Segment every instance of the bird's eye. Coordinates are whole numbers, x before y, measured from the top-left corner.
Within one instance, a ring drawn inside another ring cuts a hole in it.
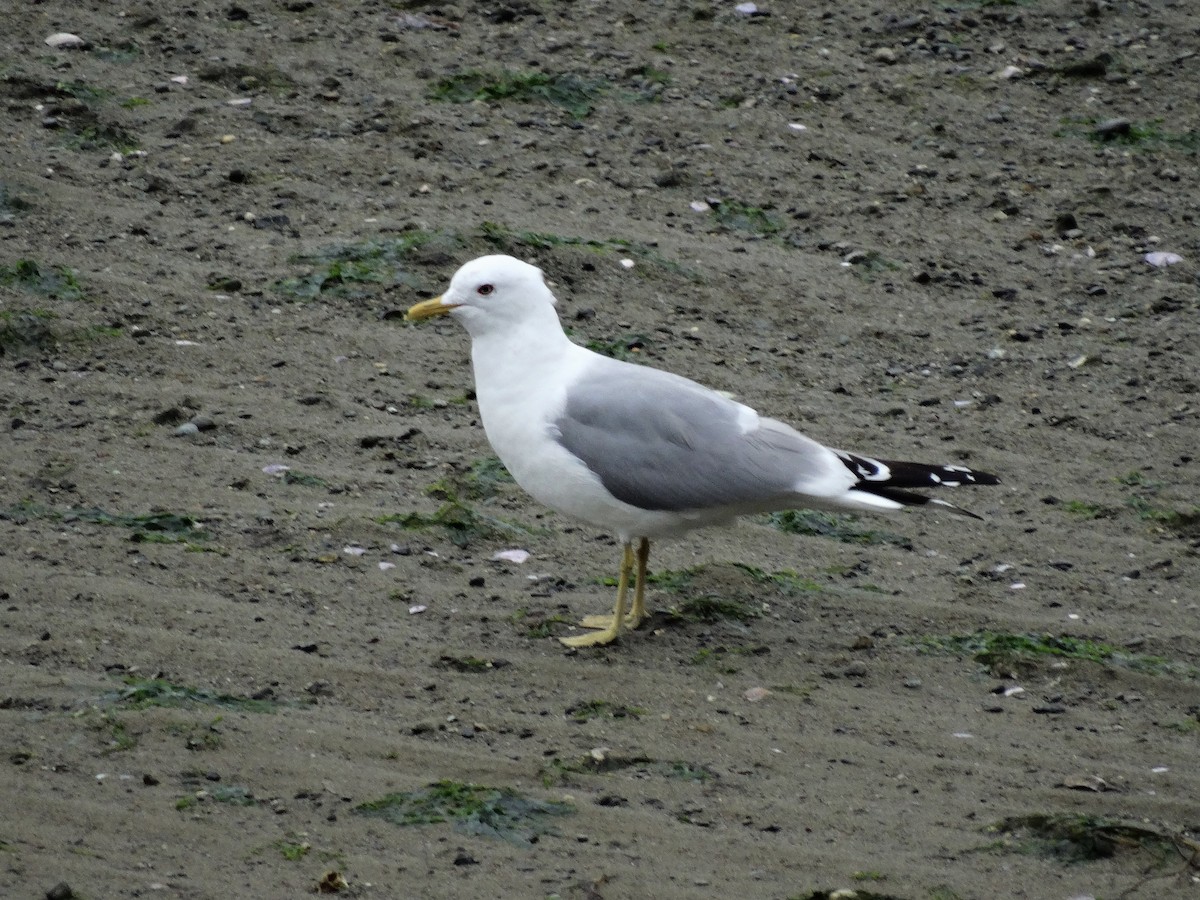
[[[494,286],[491,284],[482,284],[477,289],[477,293],[482,296],[486,296],[492,294],[494,290]]]

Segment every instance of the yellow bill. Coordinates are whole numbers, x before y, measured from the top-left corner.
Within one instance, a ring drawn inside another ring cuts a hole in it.
[[[412,321],[416,321],[447,314],[457,307],[457,304],[444,304],[442,295],[413,305],[406,313],[405,319]]]

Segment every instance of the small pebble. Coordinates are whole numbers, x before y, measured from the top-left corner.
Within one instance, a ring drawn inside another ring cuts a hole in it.
[[[82,38],[72,33],[61,32],[52,34],[45,39],[45,43],[52,48],[62,50],[84,49],[88,46],[86,41]]]
[[[1144,259],[1147,264],[1157,267],[1165,267],[1182,262],[1182,257],[1175,253],[1163,251],[1156,251],[1145,254]]]
[[[1130,133],[1132,126],[1131,120],[1123,118],[1114,118],[1098,123],[1096,126],[1094,132],[1097,137],[1106,140],[1110,140]]]
[[[1094,792],[1104,792],[1112,789],[1101,777],[1091,774],[1078,774],[1065,777],[1061,783],[1063,787],[1075,790],[1084,790]]]
[[[200,430],[198,426],[192,422],[187,422],[177,427],[174,431],[174,436],[179,437],[189,437],[198,434]]]
[[[518,564],[522,564],[528,560],[530,555],[528,551],[521,549],[510,549],[496,552],[491,559],[495,561],[506,561]]]

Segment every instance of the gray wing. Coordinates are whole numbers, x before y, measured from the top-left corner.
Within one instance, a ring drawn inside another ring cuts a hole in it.
[[[604,487],[618,499],[642,509],[664,511],[698,510],[727,507],[762,511],[796,504],[798,484],[812,482],[815,495],[842,492],[856,480],[828,449],[775,420],[760,419],[758,428],[744,434],[738,420],[742,407],[705,387],[670,373],[629,365],[596,369],[569,388],[564,411],[555,423],[558,441],[599,477]]]

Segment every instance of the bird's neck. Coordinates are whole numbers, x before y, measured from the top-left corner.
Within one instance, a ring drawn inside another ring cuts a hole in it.
[[[476,385],[476,393],[483,410],[492,399],[552,390],[555,383],[560,380],[565,360],[583,349],[569,340],[552,308],[547,307],[547,316],[515,324],[511,322],[505,329],[472,334],[471,353]]]

